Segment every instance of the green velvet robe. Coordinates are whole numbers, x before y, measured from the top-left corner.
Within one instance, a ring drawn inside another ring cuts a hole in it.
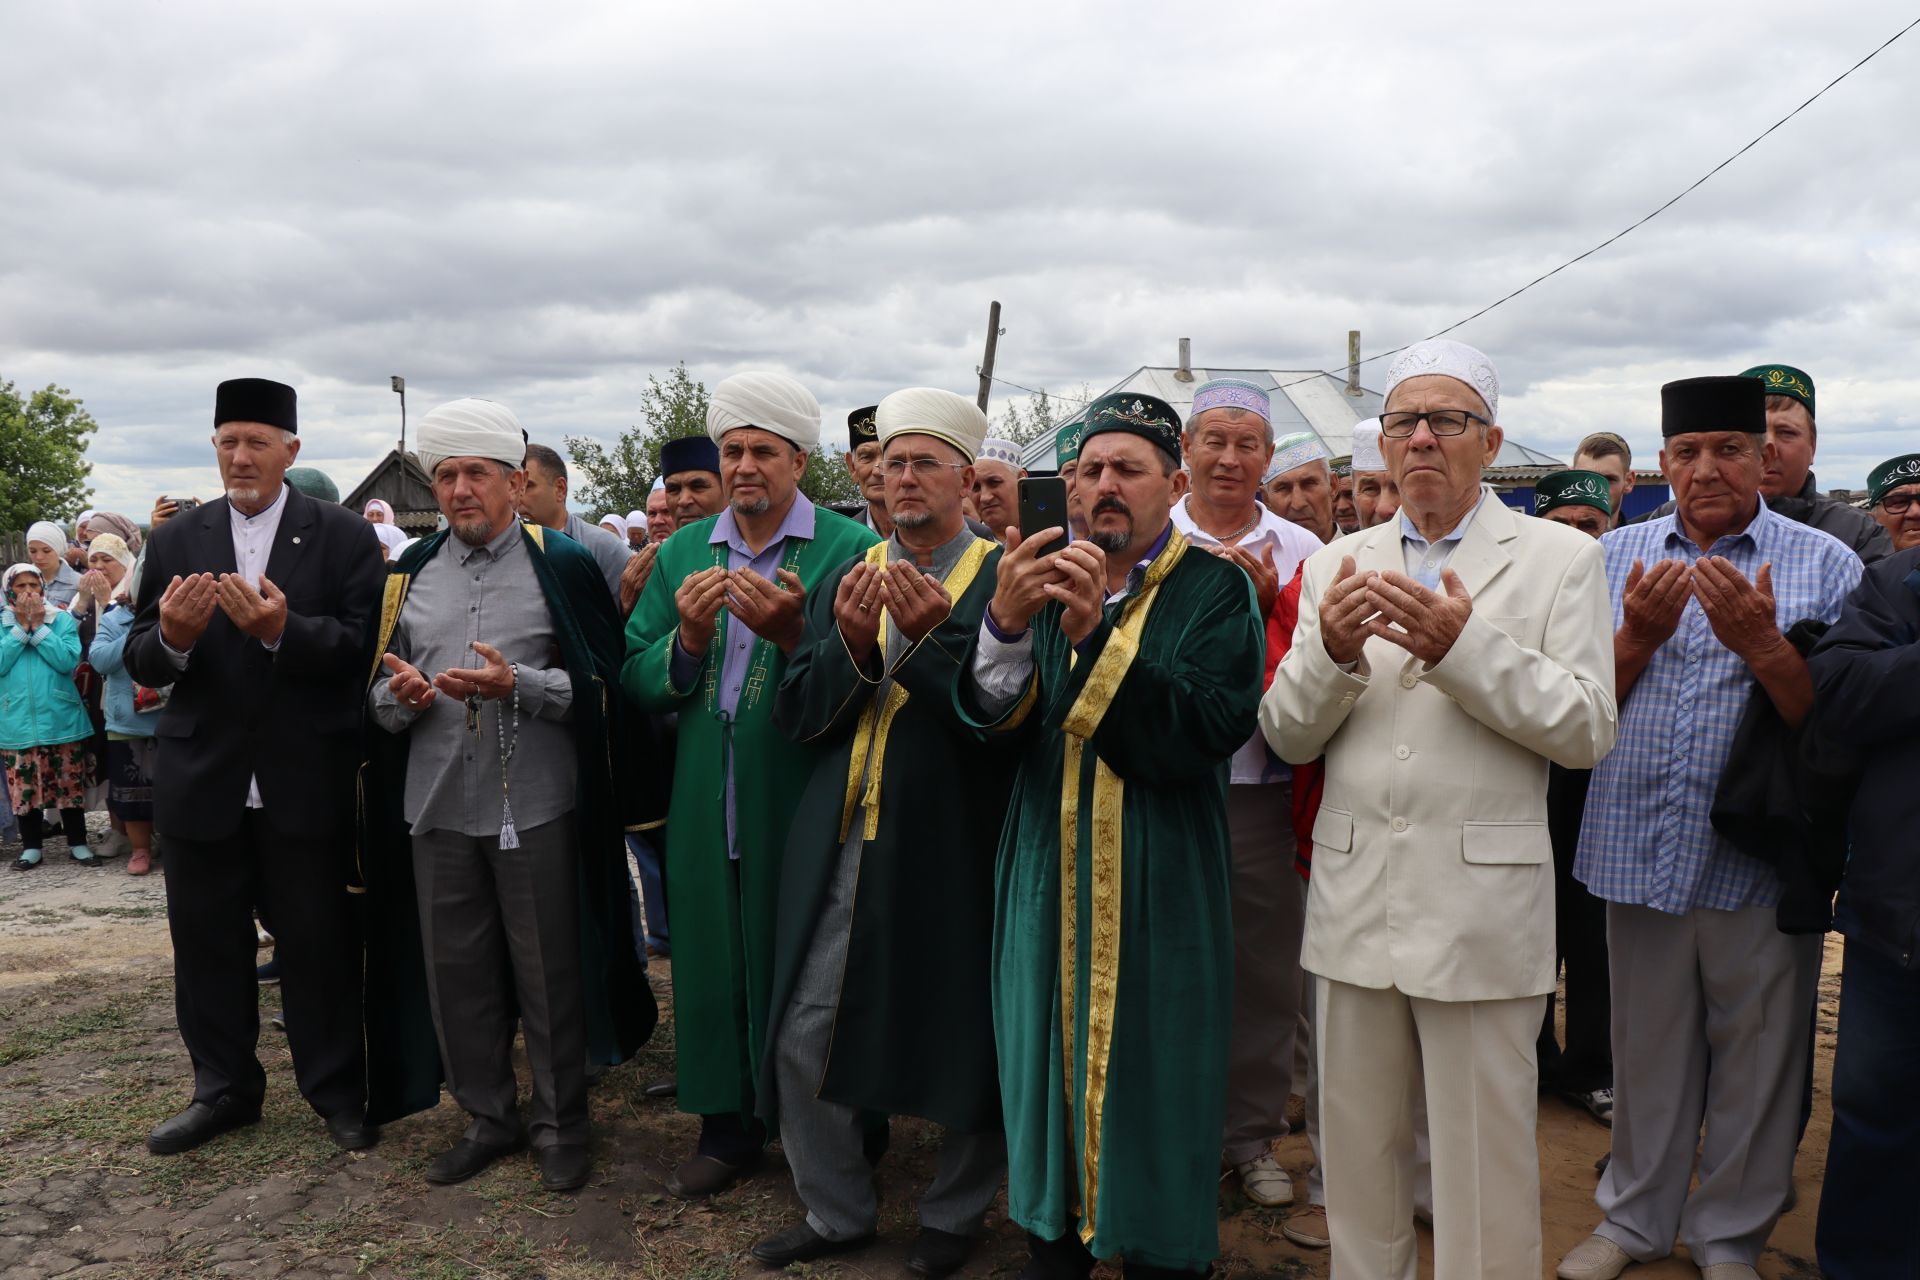
[[[753,1114],[755,1074],[766,1042],[774,933],[782,857],[790,821],[818,750],[793,743],[771,725],[773,701],[788,660],[778,647],[760,639],[751,654],[752,672],[730,725],[721,721],[713,690],[731,626],[742,625],[723,609],[716,634],[691,685],[677,688],[670,679],[670,660],[679,620],[674,594],[688,575],[726,562],[726,546],[709,542],[718,515],[685,526],[660,545],[653,572],[628,622],[621,684],[629,699],[646,712],[679,712],[673,788],[667,829],[666,878],[673,923],[674,1010],[679,1108],[693,1114]],[[790,540],[785,561],[810,592],[829,572],[878,541],[873,532],[824,508],[815,508],[815,538]],[[729,741],[734,759],[739,860],[731,863],[726,843],[725,762]]]
[[[775,725],[795,739],[823,749],[793,822],[783,874],[770,1015],[783,1016],[810,952],[848,834],[864,833],[842,986],[820,1098],[867,1111],[924,1117],[960,1132],[996,1131],[1001,1125],[989,986],[993,907],[993,864],[1012,778],[1012,757],[981,742],[956,716],[951,691],[996,585],[999,546],[977,538],[944,580],[954,602],[950,617],[904,654],[895,633],[892,649],[856,669],[833,617],[834,592],[856,561],[840,566],[810,600],[808,636],[790,660],[775,705]],[[761,1064],[760,1114],[771,1122],[775,1116],[774,1051]],[[884,670],[895,682],[883,704],[875,695]],[[869,550],[867,562],[880,564],[889,542]]]
[[[580,845],[579,878],[583,992],[590,1064],[612,1065],[627,1059],[651,1036],[659,1013],[634,945],[623,824],[646,820],[652,798],[645,788],[616,791],[616,778],[653,772],[649,759],[627,759],[628,734],[624,709],[610,691],[620,662],[619,620],[600,570],[589,552],[561,534],[523,523],[523,535],[552,616],[563,662],[575,688],[570,725],[579,760],[574,822]],[[359,781],[359,851],[367,914],[365,1009],[369,1083],[368,1118],[378,1124],[438,1104],[442,1071],[431,1015],[408,827],[402,811],[410,737],[386,732],[365,720],[368,757]],[[425,538],[390,566],[373,652],[384,654],[413,578],[450,535],[444,531]],[[367,683],[387,677],[376,658]]]
[[[1075,1230],[1096,1254],[1178,1269],[1203,1269],[1218,1252],[1216,1196],[1232,1003],[1231,860],[1225,807],[1229,757],[1254,733],[1264,651],[1250,583],[1241,569],[1187,544],[1175,529],[1137,592],[1113,603],[1077,655],[1058,627],[1059,605],[1050,603],[1033,622],[1035,670],[1021,703],[997,719],[983,715],[971,677],[959,678],[955,697],[963,717],[1019,754],[1019,770],[997,864],[992,1002],[1008,1141],[1010,1217],[1048,1239]]]

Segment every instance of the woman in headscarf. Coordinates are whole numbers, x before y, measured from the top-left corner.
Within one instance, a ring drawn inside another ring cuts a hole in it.
[[[124,664],[124,647],[135,613],[133,556],[122,537],[100,532],[89,545],[89,576],[98,574],[110,585],[109,600],[100,615],[89,653],[90,664],[104,677],[105,774],[108,785],[107,805],[114,830],[125,838],[130,850],[127,873],[145,876],[152,866],[152,769],[155,750],[154,731],[166,694],[135,685]],[[97,517],[93,527],[102,528]]]
[[[122,539],[131,553],[137,558],[142,550],[143,540],[140,528],[132,519],[122,514],[110,512],[95,512],[89,522],[89,553],[91,557],[91,538],[104,534],[112,534]]]
[[[28,556],[43,584],[43,596],[51,607],[66,609],[76,595],[80,574],[64,559],[71,545],[62,527],[50,521],[37,521],[28,528]]]
[[[375,534],[381,545],[383,558],[389,562],[396,558],[402,548],[410,539],[398,525],[386,523],[378,523],[373,526]]]
[[[384,500],[376,499],[368,500],[362,512],[368,521],[377,525],[383,524],[391,526],[396,524],[395,514],[391,505]]]
[[[617,513],[609,513],[602,516],[598,523],[600,527],[612,533],[624,543],[628,543],[627,524],[626,518]]]
[[[71,614],[51,606],[44,597],[42,573],[34,564],[17,564],[6,570],[0,593],[0,763],[5,769],[10,804],[25,848],[15,867],[25,870],[40,864],[44,829],[42,809],[57,807],[73,859],[89,866],[98,862],[87,845],[83,805],[89,770],[88,738],[93,727],[72,677],[82,654],[77,622]]]

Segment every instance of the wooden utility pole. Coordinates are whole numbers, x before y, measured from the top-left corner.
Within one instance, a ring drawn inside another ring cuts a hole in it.
[[[1001,303],[993,301],[990,306],[989,318],[983,360],[979,371],[980,379],[977,400],[979,409],[985,414],[988,405],[998,337],[1000,332]]]

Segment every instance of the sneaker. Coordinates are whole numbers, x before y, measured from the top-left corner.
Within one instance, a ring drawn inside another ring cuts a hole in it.
[[[1286,1207],[1294,1202],[1294,1190],[1290,1177],[1270,1152],[1236,1166],[1243,1189],[1251,1201],[1264,1207]]]
[[[110,859],[128,855],[132,852],[131,842],[124,832],[109,830],[105,839],[92,848],[96,856],[105,859]]]
[[[1557,1280],[1615,1280],[1632,1262],[1631,1257],[1615,1241],[1593,1233],[1573,1248],[1560,1262],[1555,1273]]]
[[[146,849],[136,849],[131,853],[126,866],[127,875],[142,876],[149,874],[151,867],[151,858],[150,851]]]
[[[1572,1101],[1586,1110],[1604,1125],[1611,1127],[1614,1107],[1614,1090],[1609,1086],[1590,1091],[1573,1093],[1569,1095]]]
[[[1288,1217],[1281,1225],[1282,1234],[1291,1241],[1306,1248],[1322,1249],[1330,1246],[1330,1238],[1325,1205],[1309,1204]]]

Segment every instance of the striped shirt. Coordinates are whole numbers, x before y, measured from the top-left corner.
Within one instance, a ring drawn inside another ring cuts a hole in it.
[[[1733,849],[1710,825],[1710,806],[1740,720],[1757,683],[1741,659],[1717,640],[1699,600],[1690,599],[1676,628],[1631,688],[1622,706],[1617,746],[1594,770],[1573,874],[1600,898],[1678,915],[1702,908],[1727,910],[1777,905],[1780,888],[1774,869]],[[1833,622],[1863,570],[1849,547],[1830,535],[1790,520],[1757,503],[1758,513],[1744,531],[1717,539],[1708,554],[1726,558],[1751,582],[1762,564],[1770,564],[1776,621],[1783,632],[1803,618]],[[1622,624],[1625,583],[1636,558],[1650,570],[1664,558],[1695,562],[1701,555],[1671,514],[1615,530],[1602,538],[1615,628]]]

